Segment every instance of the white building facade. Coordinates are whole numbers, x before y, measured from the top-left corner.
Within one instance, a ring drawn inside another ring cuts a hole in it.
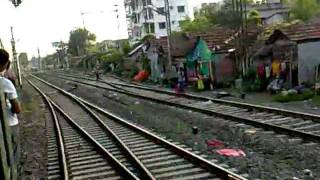
[[[140,40],[145,36],[150,34],[155,36],[158,38],[167,36],[167,27],[165,13],[165,0],[125,0],[127,19],[129,38],[133,40]],[[180,31],[180,23],[188,18],[189,14],[189,9],[188,5],[187,0],[169,0],[170,11],[171,31]]]

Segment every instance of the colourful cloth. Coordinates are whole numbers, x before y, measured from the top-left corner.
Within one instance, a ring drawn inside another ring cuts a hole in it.
[[[270,66],[268,64],[265,68],[266,74],[266,78],[269,78],[271,73]]]
[[[216,152],[221,155],[231,157],[244,157],[246,156],[245,152],[239,149],[219,149],[221,150],[217,150]]]
[[[204,40],[199,40],[197,43],[196,48],[192,51],[187,54],[187,61],[195,61],[199,60],[204,61],[210,61],[214,59],[214,55],[209,48],[207,44]]]
[[[265,74],[265,68],[263,64],[260,64],[257,68],[258,75],[260,79],[264,79],[266,77]]]
[[[197,82],[197,89],[200,90],[204,90],[204,84],[202,80],[200,78]]]
[[[208,147],[215,147],[213,148],[217,147],[220,147],[224,145],[222,141],[216,140],[209,140],[211,141],[207,141],[206,143]]]
[[[149,73],[145,71],[141,71],[134,77],[134,81],[141,82],[147,80],[149,76]]]
[[[281,70],[282,72],[286,72],[286,63],[281,63]]]
[[[272,75],[275,76],[279,76],[280,74],[281,69],[280,64],[280,62],[276,60],[274,60],[272,64]]]

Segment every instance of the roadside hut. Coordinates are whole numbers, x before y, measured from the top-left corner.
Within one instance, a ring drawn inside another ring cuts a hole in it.
[[[274,61],[279,61],[281,71],[285,70],[286,74],[285,75],[291,86],[295,86],[302,83],[313,84],[319,79],[320,51],[320,24],[297,24],[286,28],[275,30],[271,36],[269,36],[265,43],[264,47],[260,49],[256,55],[256,63],[263,59],[267,61],[264,63],[271,63],[271,67]]]

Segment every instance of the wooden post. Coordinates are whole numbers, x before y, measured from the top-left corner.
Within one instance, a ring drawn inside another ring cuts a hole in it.
[[[0,173],[1,179],[8,180],[16,180],[17,178],[17,170],[16,165],[14,161],[13,150],[12,146],[11,131],[10,127],[8,123],[7,116],[6,103],[3,91],[3,87],[0,83],[0,121],[1,119],[0,128]]]

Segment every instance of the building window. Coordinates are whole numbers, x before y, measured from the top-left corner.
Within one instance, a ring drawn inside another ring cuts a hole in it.
[[[147,4],[146,0],[142,0],[142,5],[145,7]]]
[[[162,29],[166,29],[166,23],[165,22],[161,22],[160,24],[159,22],[159,28]]]
[[[157,8],[158,13],[160,14],[164,14],[165,12],[165,11],[164,7],[160,7],[162,8]]]
[[[154,23],[144,23],[144,28],[146,33],[149,34],[154,34],[155,32],[155,27]]]
[[[178,6],[178,12],[180,13],[184,13],[185,11],[185,6]]]
[[[148,9],[148,10],[143,12],[145,20],[150,20],[154,18],[153,12],[152,9]]]
[[[142,3],[144,7],[148,5],[152,5],[152,4],[151,0],[142,0]]]
[[[148,9],[148,15],[149,17],[147,18],[152,19],[154,18],[153,11],[152,9]]]

